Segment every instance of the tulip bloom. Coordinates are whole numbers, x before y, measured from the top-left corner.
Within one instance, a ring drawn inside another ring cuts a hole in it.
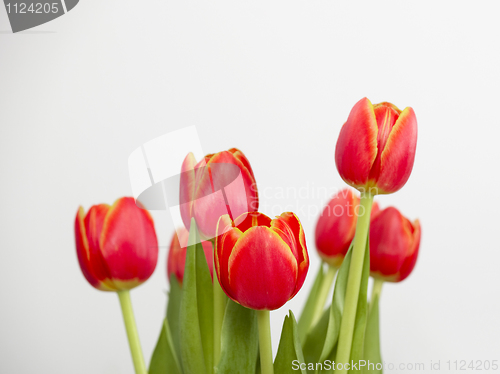
[[[75,221],[75,235],[77,255],[82,272],[89,283],[94,287],[103,291],[118,291],[129,290],[145,282],[152,274],[156,266],[158,254],[158,245],[153,221],[148,211],[138,208],[133,198],[125,197],[119,199],[111,206],[104,204],[92,206],[85,216],[82,206],[78,210]]]
[[[383,210],[373,219],[370,229],[370,266],[371,276],[385,281],[398,282],[403,280],[410,274],[414,267],[417,259],[421,235],[421,230],[419,221],[417,220],[412,223],[406,218],[395,208],[390,207]]]
[[[169,281],[171,276],[173,273],[181,285],[182,284],[186,258],[186,254],[188,243],[189,233],[185,228],[181,228],[173,235],[167,259],[167,270]],[[208,241],[202,241],[202,244],[205,256],[210,273],[213,280],[213,256],[212,243]]]
[[[230,150],[208,155],[197,164],[192,152],[187,155],[182,165],[180,185],[180,207],[182,220],[186,228],[190,228],[191,218],[195,218],[202,239],[210,239],[216,237],[216,226],[219,219],[222,215],[229,214],[233,219],[244,213],[258,210],[258,196],[254,174],[249,162],[242,152],[235,148]]]
[[[316,245],[320,257],[331,266],[339,269],[354,237],[358,215],[365,213],[359,209],[360,198],[350,189],[345,189],[338,192],[327,204],[318,220],[315,233]],[[379,212],[378,204],[374,202],[371,212],[371,217],[373,217]]]
[[[296,215],[292,213],[284,213],[272,220],[262,213],[254,212],[240,216],[233,222],[228,215],[223,216],[218,223],[215,254],[215,265],[219,281],[224,292],[233,300],[246,307],[258,310],[273,310],[282,306],[296,294],[302,286],[306,276],[309,264],[304,232],[300,222]]]
[[[416,149],[417,135],[417,122],[413,109],[408,107],[402,111],[392,104],[387,102],[373,105],[367,98],[363,98],[353,107],[346,122],[341,129],[336,146],[335,159],[337,168],[343,180],[348,184],[358,189],[362,192],[369,192],[373,194],[389,194],[401,189],[407,181],[412,171]]]

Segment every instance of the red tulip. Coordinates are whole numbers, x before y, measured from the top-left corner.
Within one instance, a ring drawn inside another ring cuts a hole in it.
[[[105,291],[116,291],[129,290],[143,283],[151,276],[157,263],[158,251],[157,239],[152,218],[146,210],[138,208],[133,198],[125,197],[119,199],[111,206],[104,204],[95,205],[85,214],[82,206],[78,210],[75,221],[75,234],[77,255],[82,272],[89,283],[95,288]]]
[[[316,245],[320,257],[331,266],[339,269],[354,237],[358,214],[365,214],[358,207],[361,199],[350,189],[345,189],[338,192],[327,204],[318,220],[315,233]],[[373,217],[379,212],[378,204],[374,202],[371,212],[371,217]]]
[[[417,259],[421,235],[421,230],[419,221],[417,220],[412,223],[406,218],[395,208],[390,207],[381,211],[373,220],[370,227],[370,269],[372,277],[381,279],[385,281],[398,282],[403,280],[410,274],[414,267]]]
[[[186,258],[186,254],[188,243],[189,233],[185,228],[181,228],[173,235],[167,259],[167,271],[169,280],[172,274],[175,275],[180,284],[182,284]],[[202,241],[203,251],[213,280],[213,256],[212,243],[208,241]]]
[[[272,220],[262,213],[255,212],[241,215],[233,223],[228,215],[222,216],[218,224],[215,253],[215,265],[219,281],[224,292],[233,300],[246,307],[259,310],[273,310],[282,306],[300,290],[305,279],[309,265],[309,261],[303,229],[299,220],[294,213],[284,213]]]
[[[417,122],[413,109],[409,107],[401,111],[391,103],[385,102],[374,105],[365,97],[353,107],[347,120],[340,132],[336,147],[335,159],[338,171],[345,182],[363,192],[368,191],[374,194],[386,194],[395,192],[403,187],[410,175],[413,167],[417,138]]]
[[[180,184],[181,215],[185,226],[189,231],[191,218],[195,218],[202,239],[210,239],[216,237],[216,226],[219,219],[222,215],[229,214],[232,219],[244,213],[258,209],[258,196],[254,174],[249,162],[242,152],[235,148],[230,150],[208,155],[197,164],[192,152],[188,154],[183,163]]]

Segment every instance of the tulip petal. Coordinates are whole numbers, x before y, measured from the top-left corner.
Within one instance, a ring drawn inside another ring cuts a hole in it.
[[[420,230],[419,225],[414,229],[410,221],[405,218],[395,207],[388,207],[382,211],[375,217],[371,223],[370,232],[370,268],[373,276],[389,281],[398,281],[405,278],[410,273],[402,274],[402,270],[406,265],[406,271],[410,269],[412,262],[416,261],[416,256],[418,252],[418,247],[420,235]],[[414,261],[408,258],[414,256]]]
[[[377,185],[380,194],[394,192],[402,188],[407,181],[411,173],[413,167],[416,150],[417,134],[417,122],[415,114],[412,108],[408,107],[403,110],[394,125],[381,154],[380,167],[380,173],[377,181]]]
[[[419,220],[416,220],[412,226],[413,230],[412,237],[412,242],[409,250],[408,255],[400,269],[399,274],[398,281],[401,281],[407,278],[414,268],[417,260],[420,243],[421,235],[421,229]]]
[[[237,228],[232,228],[232,223],[228,215],[220,217],[217,227],[217,232],[225,232],[221,235],[217,235],[215,242],[215,264],[219,282],[222,288],[230,298],[236,301],[228,281],[228,276],[229,272],[228,268],[230,255],[236,243],[242,235],[242,232]]]
[[[234,222],[235,226],[243,232],[247,231],[249,228],[257,226],[263,226],[270,227],[272,219],[262,213],[258,212],[248,212],[243,214],[236,218]]]
[[[282,240],[278,234],[269,228],[260,226],[251,228],[242,235],[237,242],[229,258],[229,286],[233,293],[235,301],[246,307],[259,310],[274,310],[285,304],[293,295],[297,281],[298,268],[296,259],[292,254],[287,244]]]
[[[216,229],[216,233],[214,253],[214,257],[217,276],[220,284],[221,280],[221,267],[223,267],[222,272],[226,277],[228,273],[227,266],[227,261],[222,262],[220,260],[224,251],[223,243],[225,234],[233,230],[233,222],[227,214],[220,217],[217,224]],[[225,254],[224,258],[228,260],[231,249],[230,245],[225,248],[229,253],[229,254]],[[238,239],[237,239],[232,242],[234,242]]]
[[[90,250],[92,253],[96,252],[100,252],[99,242],[102,229],[105,218],[110,208],[109,204],[99,204],[91,207],[87,213],[84,220],[87,237]]]
[[[401,112],[395,105],[387,102],[377,104],[373,106],[378,128],[377,141],[377,156],[371,168],[369,176],[369,186],[373,187],[377,186],[377,181],[380,175],[381,155],[385,147],[390,134]]]
[[[87,236],[85,224],[85,214],[83,209],[81,206],[77,213],[75,221],[75,236],[77,255],[81,270],[84,276],[91,285],[96,288],[103,291],[115,291],[116,289],[110,279],[109,272],[103,259],[100,251],[98,247],[93,246],[91,250]]]
[[[106,216],[100,238],[100,247],[114,283],[121,289],[129,289],[138,285],[148,279],[155,269],[158,255],[158,246],[157,239],[152,218],[147,211],[138,207],[133,198],[121,198],[114,203]]]
[[[316,246],[321,257],[332,266],[338,268],[340,267],[354,237],[357,218],[356,212],[359,205],[359,198],[352,189],[347,188],[340,191],[335,195],[332,198],[325,207],[317,222],[315,234]]]
[[[235,148],[232,148],[227,151],[229,152],[247,169],[254,180],[255,180],[254,174],[250,164],[247,158],[246,157],[239,149]]]
[[[173,274],[175,275],[179,283],[182,284],[183,279],[186,256],[187,243],[188,239],[189,233],[185,228],[179,228],[173,235],[170,247],[168,254],[167,265],[167,269],[168,279]]]
[[[367,98],[363,98],[353,107],[346,122],[341,129],[336,145],[335,158],[337,168],[343,180],[348,184],[354,187],[363,186],[367,184],[370,171],[377,155],[377,139],[378,129],[375,115],[372,104]]]
[[[258,210],[258,196],[255,179],[250,171],[244,163],[234,155],[227,151],[223,151],[218,153],[211,158],[209,164],[211,168],[211,176],[213,185],[216,190],[223,188],[227,203],[233,219],[246,212]],[[237,166],[235,174],[228,166],[232,164]],[[217,173],[217,168],[222,169]],[[249,164],[247,159],[245,164]]]
[[[212,178],[213,171],[211,169],[210,160],[207,164],[206,162],[210,155],[209,155],[196,166],[196,189],[194,193],[194,198],[192,210],[192,215],[196,220],[200,236],[204,239],[213,239],[216,235],[216,226],[217,222],[221,216],[232,213],[228,209],[227,202],[223,193],[219,186],[214,185]],[[237,176],[235,172],[231,173],[233,165],[229,165],[229,170],[222,170],[222,174],[227,171],[231,174]]]
[[[192,206],[194,197],[195,189],[195,169],[196,161],[194,155],[190,152],[186,157],[183,162],[181,167],[180,186],[180,194],[179,198],[181,217],[185,226],[188,231],[190,227]]]
[[[175,232],[172,238],[169,251],[167,257],[167,276],[170,281],[171,274],[172,275],[173,274],[177,277],[176,271],[177,265],[177,253],[179,250],[180,246],[179,241],[176,233]]]
[[[228,208],[224,199],[224,197],[221,191],[218,191],[196,199],[193,204],[193,216],[197,223],[200,236],[202,240],[208,240],[216,237],[215,226],[214,224],[221,216],[229,214]]]
[[[407,247],[407,241],[405,237],[402,222],[403,217],[395,208],[389,207],[377,216],[371,223],[370,231],[371,269],[382,274],[384,276],[392,276],[398,272],[405,258],[400,255]]]
[[[294,291],[290,297],[293,297],[301,288],[305,279],[309,265],[308,255],[305,240],[305,235],[301,224],[297,216],[293,213],[289,212],[285,212],[271,222],[271,230],[275,231],[289,247],[296,260],[298,267],[298,271],[297,282]]]

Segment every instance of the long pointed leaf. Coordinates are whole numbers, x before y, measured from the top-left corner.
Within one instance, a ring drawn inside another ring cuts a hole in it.
[[[168,297],[167,316],[167,320],[172,337],[173,345],[174,345],[178,360],[182,370],[182,364],[180,340],[180,309],[182,294],[182,290],[180,285],[175,275],[171,275],[170,282],[170,289]]]
[[[322,362],[332,356],[332,352],[337,342],[339,334],[341,318],[343,310],[348,275],[352,253],[352,244],[346,255],[340,268],[335,282],[334,291],[332,299],[332,303],[328,309],[324,311],[323,315],[319,321],[306,336],[303,350],[306,363],[315,363]],[[315,369],[307,372],[316,373]]]
[[[304,358],[300,342],[297,323],[291,309],[288,316],[286,316],[284,321],[278,350],[274,364],[275,373],[286,374],[300,373],[305,374],[306,370],[300,369],[300,364],[304,364]]]
[[[312,321],[314,314],[317,299],[320,288],[324,278],[324,271],[323,266],[324,265],[320,264],[317,275],[308,297],[301,314],[298,323],[298,332],[300,341],[302,345],[305,343],[305,339],[308,332],[311,327]]]
[[[198,244],[196,247],[196,275],[197,297],[198,312],[201,336],[206,369],[208,374],[212,374],[214,369],[213,358],[213,336],[214,332],[213,327],[213,286],[211,277],[202,245]]]
[[[364,359],[367,363],[369,362],[374,364],[373,368],[370,364],[371,371],[366,367],[364,368],[363,373],[382,374],[382,370],[377,370],[377,364],[382,364],[382,361],[380,349],[379,320],[379,297],[376,295],[368,315],[364,344]]]
[[[306,340],[303,346],[303,352],[306,363],[314,363],[318,362],[320,354],[322,350],[325,343],[330,315],[330,307],[324,311],[322,316],[316,325],[309,332],[306,337]]]
[[[204,251],[200,242],[194,218],[191,223],[187,249],[185,267],[183,281],[183,291],[180,310],[180,340],[182,363],[185,374],[206,374],[206,368],[200,328],[197,294],[196,265],[197,252]]]
[[[323,348],[320,356],[319,361],[325,360],[330,354],[338,339],[340,329],[340,325],[344,307],[344,303],[348,277],[352,254],[352,248],[352,243],[346,255],[339,271],[335,285],[329,317],[327,332]]]
[[[259,338],[258,334],[257,317],[255,311],[244,307],[231,300],[228,300],[224,317],[221,340],[221,357],[216,372],[218,374],[252,374],[256,372],[256,368],[258,356],[258,342]]]
[[[163,322],[161,332],[155,349],[152,356],[148,373],[151,374],[183,374],[173,345],[173,342],[168,323],[167,324],[166,318]]]

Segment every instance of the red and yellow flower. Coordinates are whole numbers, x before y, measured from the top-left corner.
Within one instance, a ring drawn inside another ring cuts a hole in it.
[[[359,208],[360,198],[352,189],[347,188],[336,193],[325,207],[318,220],[315,232],[316,246],[318,253],[322,259],[330,265],[336,268],[340,267],[354,237],[358,215],[365,214]],[[379,209],[377,203],[374,203],[371,212],[371,217],[375,216]]]
[[[221,216],[227,214],[232,218],[237,217],[244,213],[257,210],[259,203],[255,178],[252,169],[248,160],[240,150],[233,148],[226,151],[207,155],[197,163],[192,153],[188,154],[182,164],[180,186],[180,204],[181,216],[185,226],[189,231],[191,218],[195,218],[202,239],[211,239],[215,237],[217,222]]]
[[[309,261],[303,228],[297,216],[292,213],[284,213],[273,220],[262,213],[254,212],[242,215],[233,222],[228,215],[222,216],[217,227],[217,235],[215,249],[215,266],[220,284],[225,293],[233,300],[246,307],[258,310],[273,310],[282,306],[296,294],[302,286],[306,276],[309,265]]]
[[[152,274],[156,266],[158,254],[158,246],[153,219],[147,211],[136,206],[135,199],[128,197],[118,199],[112,206],[105,204],[93,205],[86,214],[81,206],[78,210],[75,221],[75,236],[77,255],[82,272],[89,283],[94,287],[103,291],[118,291],[129,290],[145,282]]]
[[[404,280],[412,271],[416,263],[418,255],[421,235],[421,228],[418,220],[411,222],[406,218],[394,207],[389,207],[379,212],[373,219],[370,228],[370,268],[371,276],[385,281],[396,282]]]
[[[395,192],[403,187],[410,175],[413,167],[417,140],[417,121],[413,109],[408,107],[401,111],[394,105],[388,102],[372,105],[368,98],[363,98],[353,107],[346,122],[341,129],[336,146],[335,159],[339,174],[346,183],[364,192],[370,192],[374,194],[386,194]]]

